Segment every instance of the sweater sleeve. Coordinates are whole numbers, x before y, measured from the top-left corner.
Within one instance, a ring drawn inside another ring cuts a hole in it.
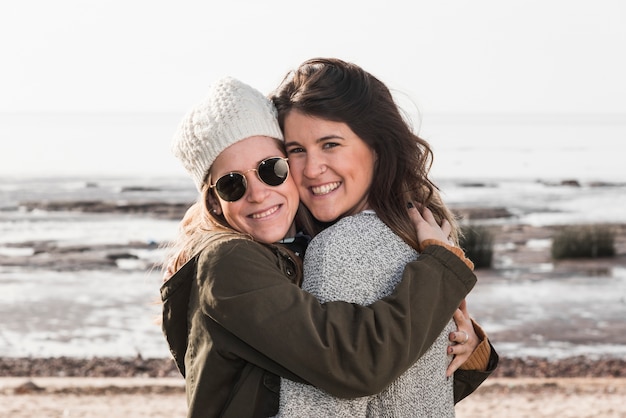
[[[407,264],[401,281],[393,294],[368,306],[364,306],[338,301],[321,304],[311,295],[291,283],[277,266],[276,260],[268,249],[252,241],[234,240],[201,254],[198,263],[198,277],[200,288],[200,303],[204,313],[249,347],[247,360],[268,368],[270,362],[276,363],[278,372],[283,368],[306,382],[339,397],[358,397],[380,392],[401,374],[425,352],[443,329],[462,300],[475,284],[476,278],[471,270],[455,255],[442,246],[429,246],[416,261]]]

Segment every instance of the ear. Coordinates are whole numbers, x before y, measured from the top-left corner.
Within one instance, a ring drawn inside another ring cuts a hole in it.
[[[223,212],[219,200],[215,197],[211,191],[209,191],[206,196],[205,205],[207,210],[214,215],[218,216],[222,215]]]

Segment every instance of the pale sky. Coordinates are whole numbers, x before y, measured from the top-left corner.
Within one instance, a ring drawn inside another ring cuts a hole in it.
[[[267,93],[279,82],[287,70],[314,56],[333,56],[359,64],[396,90],[406,94],[424,114],[447,113],[626,113],[626,2],[621,0],[530,0],[518,1],[488,0],[415,1],[399,0],[322,0],[304,3],[291,0],[107,0],[24,0],[2,2],[0,9],[0,112],[58,111],[100,112],[113,111],[183,113],[202,98],[208,85],[222,75],[232,75]],[[14,161],[5,139],[1,137],[4,159],[0,158],[0,173],[10,157]]]
[[[307,3],[283,0],[164,1],[160,0],[22,0],[2,3],[0,7],[0,40],[2,59],[0,70],[0,111],[44,110],[113,111],[184,111],[203,96],[201,90],[220,75],[233,75],[264,91],[269,91],[288,69],[313,56],[334,56],[358,63],[394,88],[407,93],[427,111],[479,112],[626,112],[626,2],[619,0],[529,0],[521,1],[483,0],[421,1],[323,0]]]

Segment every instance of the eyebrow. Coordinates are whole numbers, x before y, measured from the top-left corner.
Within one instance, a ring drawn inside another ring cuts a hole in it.
[[[325,136],[324,136],[317,139],[315,141],[316,144],[324,141],[334,139],[345,140],[345,138],[339,135],[334,134],[330,134]],[[301,144],[297,141],[291,141],[285,143],[285,147],[293,146],[295,145],[299,145]]]

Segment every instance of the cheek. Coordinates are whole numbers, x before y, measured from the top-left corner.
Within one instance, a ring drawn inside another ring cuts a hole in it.
[[[298,188],[295,181],[290,181],[287,185],[285,193],[287,200],[288,200],[291,207],[295,207],[297,208],[299,204],[299,193]]]
[[[302,178],[302,174],[304,170],[304,166],[305,164],[304,159],[294,159],[292,162],[290,159],[289,165],[290,175],[296,184],[299,183]]]
[[[361,191],[366,193],[371,187],[373,181],[375,170],[375,162],[371,155],[372,154],[362,154],[358,159],[354,160],[355,164],[352,166],[351,177],[353,186],[355,186]]]
[[[222,204],[222,213],[227,222],[232,226],[230,227],[236,227],[239,222],[239,218],[241,210],[241,206],[236,204],[236,202],[232,202],[227,204]]]
[[[360,160],[362,164],[361,166],[364,172],[363,174],[371,179],[374,175],[376,164],[376,155],[372,152],[368,152],[363,154],[359,160]]]

